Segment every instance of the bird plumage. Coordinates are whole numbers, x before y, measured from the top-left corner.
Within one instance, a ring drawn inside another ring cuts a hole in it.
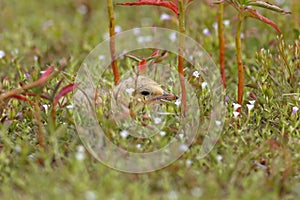
[[[159,84],[151,79],[147,77],[139,75],[139,76],[131,77],[125,80],[120,82],[120,84],[116,86],[113,92],[113,95],[117,105],[119,107],[124,111],[128,111],[130,109],[138,110],[147,104],[152,103],[159,102],[162,100],[174,100],[178,98],[175,95],[165,92]]]

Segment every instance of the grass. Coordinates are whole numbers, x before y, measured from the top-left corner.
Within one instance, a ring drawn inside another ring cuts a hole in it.
[[[234,36],[236,20],[232,8],[225,7],[224,19],[230,20],[230,24],[225,26],[226,50],[227,111],[222,134],[213,150],[204,159],[199,159],[200,139],[194,142],[190,149],[174,163],[161,170],[146,174],[129,174],[113,170],[98,162],[88,153],[82,150],[82,144],[75,130],[71,109],[66,108],[71,102],[71,94],[64,97],[56,111],[56,122],[51,121],[51,110],[45,108],[41,110],[42,123],[36,120],[36,108],[25,102],[12,99],[7,103],[1,101],[0,146],[0,199],[172,199],[297,199],[300,195],[300,178],[299,174],[300,152],[300,112],[291,115],[293,107],[300,107],[299,95],[300,69],[299,53],[300,49],[299,30],[293,30],[292,16],[284,16],[268,13],[284,33],[284,38],[276,38],[276,33],[270,28],[257,21],[247,19],[244,24],[243,57],[245,68],[245,85],[244,108],[239,118],[233,117],[232,103],[235,103],[237,82],[237,66],[235,62]],[[87,15],[80,14],[80,4],[70,0],[62,2],[57,0],[42,2],[35,0],[27,2],[13,0],[0,2],[0,49],[7,55],[0,60],[0,93],[8,91],[38,78],[41,71],[52,65],[62,67],[64,71],[47,83],[43,89],[36,88],[29,91],[33,93],[47,92],[51,94],[58,82],[63,78],[62,86],[74,82],[74,77],[84,58],[103,38],[108,31],[108,21],[106,9],[106,1],[90,1],[91,9]],[[187,27],[187,34],[199,41],[217,63],[218,55],[217,32],[213,25],[216,21],[217,8],[211,8],[201,2],[196,2],[188,8]],[[161,8],[143,7],[139,9],[130,7],[115,7],[116,24],[124,30],[136,27],[155,25],[173,29],[177,27],[176,23],[159,20],[160,14],[168,11]],[[41,124],[43,127],[45,148],[38,147],[38,131]],[[249,112],[246,105],[251,99],[256,99],[254,108]],[[50,101],[40,98],[41,104],[50,105]],[[205,28],[210,29],[210,34],[202,33]],[[31,78],[24,78],[25,73],[29,74]]]

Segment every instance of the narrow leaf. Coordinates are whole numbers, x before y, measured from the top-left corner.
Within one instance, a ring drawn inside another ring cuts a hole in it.
[[[63,81],[63,77],[55,86],[53,91],[51,95],[52,100],[53,99],[57,92],[59,88]]]
[[[174,2],[162,0],[139,0],[136,2],[129,2],[121,3],[117,3],[117,5],[131,6],[135,6],[148,5],[159,6],[167,8],[171,10],[177,15],[178,15],[178,8],[176,4]]]
[[[59,92],[55,97],[53,103],[53,107],[55,107],[60,99],[64,96],[71,92],[76,88],[77,88],[78,84],[72,84],[74,83],[70,84],[62,88]]]
[[[13,94],[15,95],[10,96],[10,98],[14,98],[25,102],[28,102],[32,105],[34,105],[34,102],[25,97],[21,95]]]
[[[146,60],[144,57],[140,63],[139,61],[138,67],[140,74],[141,74],[145,73],[147,69]]]
[[[158,49],[156,50],[152,53],[151,58],[157,57],[160,56],[160,50]]]
[[[40,93],[40,97],[44,99],[50,100],[51,99],[50,95],[46,93],[42,93],[41,95]],[[34,96],[38,96],[36,94],[32,93],[22,93],[22,95],[27,96],[33,97]]]
[[[54,70],[54,66],[52,66],[48,67],[44,72],[43,70],[41,77],[38,79],[41,80],[46,79],[52,72]]]
[[[281,34],[282,33],[278,26],[277,27],[276,23],[260,14],[255,10],[253,9],[247,9],[247,11],[245,12],[247,15],[248,16],[259,20],[263,22],[272,26],[275,30]]]
[[[134,61],[141,62],[142,60],[142,59],[135,55],[131,54],[126,54],[125,57],[127,57],[134,60]]]
[[[260,7],[270,10],[280,13],[285,14],[291,14],[291,12],[289,11],[287,11],[274,4],[268,2],[257,0],[255,1],[253,1],[249,2],[250,7],[251,6]]]
[[[168,51],[164,50],[161,54],[157,56],[154,63],[158,63],[162,61],[163,60],[168,57]]]

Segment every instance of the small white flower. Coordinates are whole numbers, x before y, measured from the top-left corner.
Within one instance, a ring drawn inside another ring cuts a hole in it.
[[[249,103],[252,105],[254,105],[256,101],[254,100],[249,100]]]
[[[85,152],[85,150],[84,146],[80,145],[78,146],[77,147],[77,152],[81,152],[81,153]]]
[[[240,113],[235,111],[234,113],[233,111],[233,114],[235,118],[239,116],[240,114]]]
[[[137,149],[141,149],[142,145],[141,144],[137,144],[136,147]]]
[[[214,24],[212,25],[214,29],[216,29],[217,31],[218,27],[218,23],[214,22],[216,23],[212,23]]]
[[[193,55],[189,55],[189,60],[192,61],[193,61],[194,57],[193,59]]]
[[[217,155],[216,159],[219,161],[222,161],[223,159],[222,155]]]
[[[134,91],[134,89],[132,88],[128,88],[124,90],[131,96]]]
[[[115,33],[117,33],[117,34],[121,32],[122,32],[122,30],[121,26],[117,26],[119,25],[115,26]]]
[[[129,133],[127,130],[122,130],[120,133],[121,137],[125,139],[128,137]]]
[[[244,39],[245,37],[244,33],[241,33],[240,36],[241,39]]]
[[[105,58],[105,56],[103,55],[99,55],[98,58],[100,60],[104,60]]]
[[[254,107],[254,105],[252,104],[248,104],[246,105],[249,111],[251,111]]]
[[[36,55],[34,55],[34,61],[38,61],[38,56]]]
[[[31,77],[29,73],[24,73],[24,78],[29,79]]]
[[[180,106],[181,105],[181,101],[178,99],[173,103],[177,106]]]
[[[183,144],[179,146],[179,151],[184,152],[188,150],[188,146],[185,144]]]
[[[241,108],[241,105],[237,103],[234,103],[232,104],[235,111],[236,110],[239,108]]]
[[[73,105],[71,104],[69,105],[67,105],[66,108],[69,109],[73,109]]]
[[[215,122],[217,126],[219,126],[223,123],[221,121],[217,120]]]
[[[42,105],[45,110],[45,111],[49,111],[48,110],[50,106],[46,104],[44,104]]]
[[[155,117],[154,119],[154,123],[157,124],[161,123],[162,119],[158,117]]]
[[[268,169],[268,167],[260,163],[258,163],[256,164],[257,168],[266,169],[264,170]]]
[[[173,32],[169,35],[169,39],[173,42],[175,42],[177,37],[176,34],[176,32]]]
[[[229,26],[230,24],[230,20],[224,20],[223,23],[225,26]]]
[[[296,114],[296,112],[300,109],[298,107],[294,106],[292,109],[292,114]]]
[[[138,35],[140,33],[140,29],[138,28],[134,28],[133,30],[133,34],[136,35]]]
[[[193,74],[194,77],[199,78],[200,73],[198,71],[194,71]]]
[[[202,89],[205,89],[207,86],[208,85],[207,82],[202,82],[201,85]]]
[[[171,18],[171,16],[167,14],[163,13],[160,17],[160,20],[164,21],[165,20],[170,20]]]
[[[206,28],[203,30],[203,34],[206,35],[210,35],[210,32],[208,28]]]
[[[188,159],[187,161],[186,159],[186,166],[191,166],[193,163],[193,161]]]
[[[264,54],[266,53],[266,50],[263,48],[261,48],[260,51],[263,55]]]
[[[184,138],[184,134],[183,133],[179,133],[178,136],[181,140],[182,139]]]
[[[81,161],[83,161],[85,158],[85,154],[81,152],[78,152],[75,154],[76,160]]]
[[[160,131],[160,134],[162,137],[166,135],[166,132],[164,131]]]
[[[4,51],[2,50],[0,50],[0,59],[1,59],[6,55]]]
[[[14,148],[17,153],[20,153],[21,151],[21,147],[18,145],[17,144]]]

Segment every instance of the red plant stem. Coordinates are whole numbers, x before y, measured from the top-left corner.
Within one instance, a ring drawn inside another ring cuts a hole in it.
[[[51,122],[54,127],[56,127],[56,116],[55,107],[52,107],[51,112],[51,118],[52,122]]]
[[[184,64],[184,60],[183,56],[184,50],[185,38],[183,34],[185,34],[185,11],[184,4],[183,0],[178,0],[179,10],[178,21],[179,19],[179,30],[181,34],[180,35],[179,42],[178,61],[178,70],[180,83],[182,95],[182,99],[181,99],[183,106],[184,112],[184,116],[185,116],[187,111],[186,98],[186,92],[184,76],[184,70],[183,72]]]
[[[224,59],[225,53],[225,46],[224,29],[223,21],[224,17],[224,3],[222,3],[219,5],[218,16],[218,30],[219,48],[219,54],[220,70],[222,81],[224,88],[226,88],[226,83],[225,66],[225,57]]]
[[[117,85],[118,84],[120,80],[120,76],[116,60],[115,40],[114,35],[115,37],[115,22],[113,6],[112,0],[107,0],[108,13],[109,17],[109,24],[110,42],[110,50],[112,62],[111,63],[112,71],[113,69],[114,81],[115,85]]]
[[[238,102],[241,106],[242,104],[243,99],[244,83],[244,71],[242,59],[242,55],[241,36],[241,31],[243,19],[244,18],[242,13],[239,13],[238,17],[238,21],[236,33],[236,59],[238,66]],[[238,111],[239,113],[241,109],[239,107]]]
[[[26,90],[34,87],[43,85],[46,82],[51,79],[59,73],[59,71],[55,71],[57,72],[54,72],[48,76],[44,78],[41,78],[31,83],[27,84],[23,86],[12,90],[0,95],[0,102],[4,101],[5,99],[10,98],[15,95],[19,94]]]

